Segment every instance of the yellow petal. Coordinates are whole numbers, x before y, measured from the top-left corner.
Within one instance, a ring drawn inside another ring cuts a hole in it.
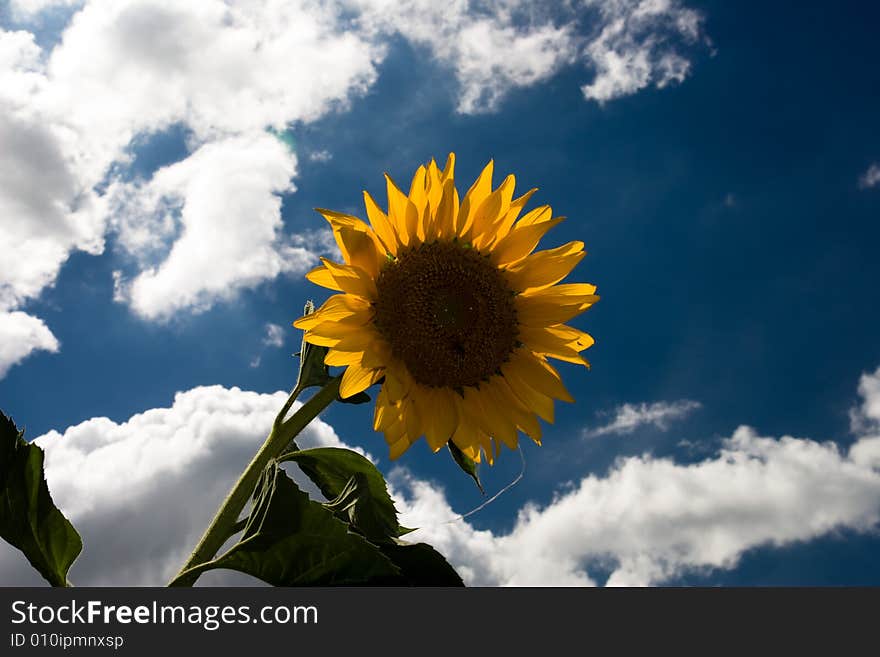
[[[588,366],[587,362],[578,354],[579,350],[572,346],[565,338],[545,327],[538,327],[520,326],[520,333],[519,338],[528,348],[534,352],[572,363]]]
[[[554,423],[554,411],[553,400],[546,395],[536,390],[520,377],[517,372],[510,367],[510,362],[501,367],[505,379],[514,393],[522,402],[526,408],[532,410],[541,418],[550,423]]]
[[[423,433],[423,424],[420,417],[419,408],[415,401],[414,389],[410,389],[410,396],[403,401],[402,408],[402,413],[407,435],[411,441],[417,440]]]
[[[491,465],[500,453],[501,446],[499,441],[494,440],[484,432],[480,431],[478,434],[478,438],[480,442],[480,446],[488,461]]]
[[[386,388],[383,384],[377,396],[374,414],[374,419],[373,428],[377,431],[384,431],[399,421],[399,415],[395,406],[388,401]]]
[[[545,395],[567,402],[573,402],[574,400],[565,387],[555,369],[548,365],[543,359],[535,356],[526,350],[521,349],[513,353],[509,363],[510,371],[523,380],[527,382],[529,386]]]
[[[343,375],[340,385],[339,392],[340,397],[345,399],[363,391],[378,380],[381,376],[382,371],[364,368],[357,364],[350,364]]]
[[[320,214],[330,223],[331,227],[334,231],[342,227],[346,227],[365,232],[369,230],[369,226],[360,219],[352,215],[346,214],[323,208],[316,208],[316,211]]]
[[[320,336],[339,339],[357,333],[369,333],[374,335],[370,327],[361,322],[361,317],[357,316],[352,317],[321,322],[308,329],[308,333],[313,336]]]
[[[410,191],[408,196],[410,201],[414,204],[420,214],[428,202],[427,193],[427,171],[425,166],[419,166],[415,173],[411,182]]]
[[[482,248],[493,241],[500,221],[508,211],[515,183],[514,175],[509,175],[500,186],[481,203],[474,216],[473,223],[470,230],[471,240],[476,248]]]
[[[536,296],[518,295],[514,301],[517,313],[517,320],[521,325],[536,326],[550,326],[568,321],[593,305],[593,301],[589,301],[570,303],[561,303],[557,300]],[[593,298],[598,301],[598,296]]]
[[[432,158],[427,168],[426,177],[426,188],[428,200],[428,205],[431,211],[429,215],[433,216],[436,212],[443,193],[443,183],[440,177],[440,172],[434,159]]]
[[[540,206],[525,215],[515,224],[514,229],[518,229],[547,221],[549,217],[544,210],[550,210],[549,206]]]
[[[581,351],[590,347],[595,343],[594,338],[589,334],[576,328],[565,325],[548,326],[545,330],[564,339],[569,346],[577,351]]]
[[[474,461],[479,463],[481,459],[481,443],[478,430],[475,426],[468,423],[459,422],[455,432],[452,437],[452,440],[455,444],[463,453]],[[489,461],[491,465],[492,460],[490,455]]]
[[[432,389],[428,388],[426,398],[429,408],[422,410],[422,417],[425,423],[425,435],[430,447],[435,452],[444,447],[453,435],[457,421],[455,402],[449,395],[456,394],[446,389]]]
[[[546,206],[541,214],[547,218],[542,221],[521,227],[517,226],[505,237],[498,242],[492,250],[492,262],[498,266],[502,266],[512,264],[525,257],[533,251],[542,237],[552,228],[562,221],[563,217],[550,218],[551,212],[550,208]]]
[[[511,289],[518,292],[530,289],[538,289],[552,285],[563,279],[584,258],[583,242],[573,241],[559,247],[531,254],[506,270],[505,276]]]
[[[370,319],[371,315],[369,302],[358,297],[346,294],[336,294],[327,299],[318,310],[302,317],[293,322],[294,327],[306,330],[326,321],[345,320],[358,315],[358,323],[364,323]]]
[[[373,341],[369,348],[365,350],[361,361],[361,365],[368,368],[383,368],[387,366],[391,359],[391,351],[390,346],[382,339],[380,338]]]
[[[331,348],[326,355],[324,361],[326,365],[340,367],[359,363],[362,355],[361,352],[346,352]]]
[[[304,333],[304,341],[314,345],[321,346],[332,347],[336,345],[340,342],[340,338],[333,338],[320,335],[309,332]]]
[[[585,303],[587,302],[592,303],[598,300],[598,297],[594,294],[597,289],[595,285],[586,283],[569,283],[557,285],[549,288],[529,291],[526,296],[537,299],[540,298],[544,300],[567,304],[567,305]]]
[[[503,376],[493,376],[490,381],[498,396],[503,408],[508,408],[518,428],[531,437],[536,443],[540,444],[542,433],[541,427],[532,411],[526,407],[512,390],[509,384]]]
[[[353,326],[335,321],[323,323],[306,332],[304,338],[307,342],[321,346],[334,347],[342,351],[363,351],[378,337],[369,324],[362,326]]]
[[[337,264],[324,258],[320,259],[342,290],[349,294],[358,296],[370,301],[375,301],[378,296],[375,279],[358,266]]]
[[[450,180],[454,178],[455,157],[455,153],[449,153],[444,169],[441,175],[441,180],[445,183],[446,180]]]
[[[341,291],[342,289],[335,280],[329,270],[321,264],[307,273],[306,274],[306,278],[310,281],[320,286],[333,290],[337,290]]]
[[[386,370],[386,381],[385,386],[388,392],[389,400],[395,402],[403,399],[408,394],[409,388],[409,380],[397,365],[393,361]]]
[[[462,201],[456,224],[456,234],[460,237],[464,237],[468,232],[473,222],[474,216],[480,204],[488,197],[492,190],[492,178],[494,165],[494,161],[490,160],[477,179],[468,191]]]
[[[346,261],[350,264],[360,268],[366,272],[374,280],[378,276],[380,265],[385,261],[385,247],[379,244],[377,239],[371,231],[365,232],[346,227],[333,231],[341,250],[345,255],[347,252]]]
[[[380,208],[367,191],[363,192],[365,206],[368,218],[373,229],[384,246],[387,252],[396,255],[398,250],[399,242],[395,231],[387,216]]]
[[[524,207],[533,194],[537,191],[537,188],[533,188],[521,196],[511,201],[509,208],[496,230],[496,240],[500,240],[507,235]]]
[[[501,440],[506,444],[516,447],[517,443],[516,429],[514,424],[506,414],[506,409],[502,409],[491,395],[485,392],[482,385],[479,390],[472,387],[465,387],[465,401],[472,409],[476,406],[478,410],[478,421],[481,427],[488,435]]]
[[[395,460],[401,456],[412,445],[405,436],[389,445],[389,457],[391,460]]]
[[[397,233],[401,245],[407,246],[415,243],[417,239],[417,229],[419,214],[415,206],[403,192],[397,186],[386,173],[386,181],[389,209],[388,218]]]
[[[316,209],[331,225],[334,236],[346,263],[359,266],[374,277],[378,275],[378,264],[384,260],[385,249],[368,225],[358,218],[353,216],[325,209],[320,208]]]
[[[399,414],[399,409],[394,409],[392,415],[392,421],[383,431],[385,438],[389,445],[405,437],[406,435],[402,419]]]
[[[442,196],[436,213],[433,230],[437,237],[441,239],[448,239],[454,237],[455,233],[455,218],[458,213],[458,201],[453,179],[447,179],[443,185]]]

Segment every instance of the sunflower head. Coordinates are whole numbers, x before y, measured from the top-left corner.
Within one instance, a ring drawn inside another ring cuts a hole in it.
[[[433,160],[416,171],[407,195],[386,175],[388,203],[386,212],[364,191],[368,224],[356,217],[323,209],[318,210],[330,223],[345,263],[327,260],[307,274],[308,280],[337,292],[316,311],[293,323],[305,331],[305,341],[328,347],[325,364],[345,367],[339,394],[345,399],[380,381],[373,428],[382,431],[395,459],[423,435],[434,452],[452,441],[468,458],[492,462],[503,444],[516,449],[519,431],[541,444],[540,418],[553,423],[554,399],[573,401],[547,357],[590,366],[579,353],[594,344],[591,336],[565,323],[597,302],[594,285],[583,283],[558,284],[584,258],[583,242],[574,241],[554,249],[534,252],[543,235],[563,219],[553,216],[549,205],[522,212],[534,189],[514,199],[514,177],[509,175],[493,190],[491,160],[461,200],[454,183],[455,154],[450,154],[442,172]]]

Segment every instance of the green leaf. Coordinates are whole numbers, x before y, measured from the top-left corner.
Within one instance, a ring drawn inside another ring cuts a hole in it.
[[[380,546],[382,551],[400,570],[407,586],[464,586],[462,579],[444,557],[432,547],[426,543],[409,544],[399,542]]]
[[[231,569],[251,575],[275,586],[325,586],[401,582],[400,570],[373,545],[361,536],[348,530],[348,526],[323,505],[308,498],[273,460],[263,473],[253,507],[240,541],[219,558],[189,570],[185,574],[194,574],[218,568]],[[174,586],[180,577],[169,585]]]
[[[329,349],[324,346],[314,345],[303,340],[300,353],[301,360],[298,384],[301,389],[313,386],[323,387],[330,379],[329,369],[323,361]],[[307,301],[304,310],[304,315],[308,315],[316,311],[313,301]]]
[[[279,457],[279,461],[294,461],[317,486],[328,500],[336,500],[351,486],[350,482],[354,479],[354,489],[348,491],[350,505],[346,507],[347,520],[370,540],[378,543],[389,542],[407,531],[398,524],[396,508],[388,493],[385,480],[380,472],[369,460],[352,450],[340,448],[314,448],[289,453]]]
[[[347,398],[343,398],[340,396],[337,397],[337,401],[344,403],[353,404],[362,404],[371,401],[371,397],[366,393],[362,391],[351,396]]]
[[[23,552],[33,567],[53,586],[68,586],[67,572],[82,550],[81,538],[70,522],[54,504],[44,477],[44,454],[41,448],[24,440],[24,431],[19,431],[11,419],[0,411],[0,537]]]
[[[481,484],[478,474],[478,464],[464,453],[451,439],[447,444],[449,450],[454,460],[461,469],[474,480],[481,493],[485,495],[485,492]]]
[[[331,379],[328,368],[324,363],[324,359],[328,351],[328,347],[315,345],[308,343],[303,343],[301,354],[301,366],[299,378],[299,383],[302,389],[313,386],[322,387]]]

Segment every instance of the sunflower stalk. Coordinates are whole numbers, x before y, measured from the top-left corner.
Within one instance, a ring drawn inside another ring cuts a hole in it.
[[[175,586],[192,586],[201,572],[192,569],[213,559],[220,548],[240,527],[239,516],[256,486],[260,476],[270,461],[281,454],[298,450],[295,438],[313,419],[338,397],[341,377],[330,377],[323,362],[323,352],[313,350],[313,346],[303,342],[297,384],[276,417],[271,432],[222,503],[198,544],[172,581]],[[304,389],[321,384],[321,389],[289,418],[285,419],[291,407]],[[314,311],[314,305],[310,300],[305,307],[306,315]]]

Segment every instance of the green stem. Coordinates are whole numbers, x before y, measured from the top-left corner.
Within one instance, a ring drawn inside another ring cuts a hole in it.
[[[173,580],[175,586],[192,586],[199,574],[182,576],[184,572],[212,559],[223,544],[230,536],[240,514],[255,487],[260,474],[269,462],[287,448],[293,438],[297,435],[322,411],[337,398],[341,377],[334,377],[329,381],[289,419],[284,422],[284,417],[301,390],[299,383],[278,416],[268,437],[227,496],[198,544]]]

